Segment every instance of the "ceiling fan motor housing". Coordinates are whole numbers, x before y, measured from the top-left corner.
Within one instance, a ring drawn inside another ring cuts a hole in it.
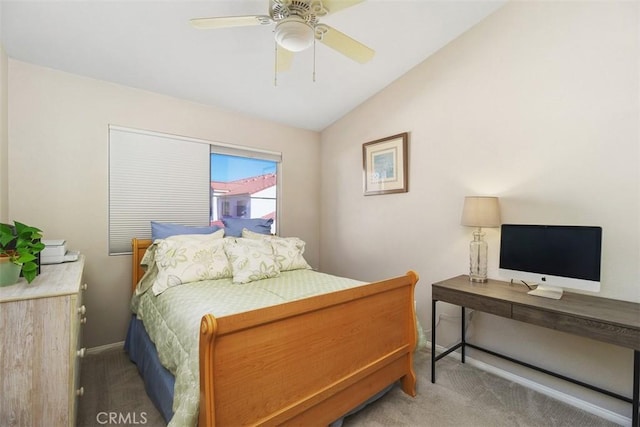
[[[298,16],[308,22],[312,26],[317,23],[317,17],[326,15],[328,12],[321,0],[272,0],[271,9],[271,16],[275,22],[293,16]]]

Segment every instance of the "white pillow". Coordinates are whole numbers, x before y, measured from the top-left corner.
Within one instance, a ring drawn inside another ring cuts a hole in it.
[[[224,240],[221,235],[216,232],[208,235],[179,235],[157,240],[157,247],[155,253],[155,261],[158,268],[158,274],[152,287],[154,294],[158,295],[173,286],[197,281],[226,278],[232,276],[232,271],[224,249]]]
[[[245,238],[260,240],[265,240],[270,242],[274,251],[275,259],[281,272],[300,269],[312,269],[303,256],[306,245],[304,241],[296,237],[290,237],[286,238],[275,236],[262,234],[253,232],[244,228],[241,235]]]
[[[273,249],[270,243],[266,240],[240,238],[234,239],[225,239],[225,250],[232,268],[233,278],[233,283],[247,283],[252,281],[274,277],[278,276],[281,273],[275,260]]]

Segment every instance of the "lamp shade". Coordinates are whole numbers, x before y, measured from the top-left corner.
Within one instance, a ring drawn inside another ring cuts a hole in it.
[[[465,226],[478,227],[499,227],[501,223],[499,204],[498,197],[474,196],[465,197],[461,221],[461,224]]]

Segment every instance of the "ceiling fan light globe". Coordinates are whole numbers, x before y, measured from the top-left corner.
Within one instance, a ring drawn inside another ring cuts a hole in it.
[[[296,52],[302,51],[310,47],[314,40],[314,29],[304,21],[300,19],[288,19],[278,23],[275,29],[275,39],[278,44],[289,51]]]

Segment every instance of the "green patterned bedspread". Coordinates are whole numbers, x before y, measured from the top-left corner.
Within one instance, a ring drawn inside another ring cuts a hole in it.
[[[155,343],[160,361],[176,377],[173,407],[174,415],[168,426],[196,426],[198,417],[199,397],[199,378],[198,348],[200,320],[204,314],[211,313],[217,318],[246,311],[358,286],[365,283],[309,270],[284,271],[276,278],[261,280],[244,284],[234,284],[231,279],[224,279],[196,282],[173,287],[156,296],[151,292],[142,292],[132,299],[131,307],[133,311],[143,323],[151,339]]]

